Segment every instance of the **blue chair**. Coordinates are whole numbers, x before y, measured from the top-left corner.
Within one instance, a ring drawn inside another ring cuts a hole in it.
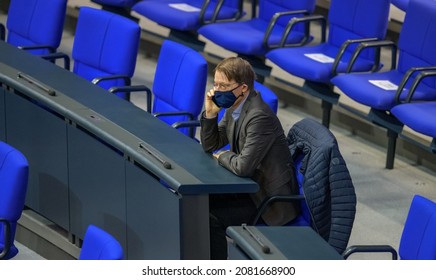
[[[299,187],[299,195],[285,196],[275,196],[265,199],[258,208],[258,210],[250,224],[256,225],[262,213],[273,203],[299,201],[301,208],[300,215],[285,226],[310,226],[342,255],[347,246],[354,222],[356,207],[356,196],[353,183],[345,161],[340,152],[336,138],[326,127],[314,120],[306,118],[295,123],[289,131],[287,137],[296,172],[296,176]]]
[[[312,13],[314,9],[316,1],[312,0],[286,1],[272,0],[259,0],[259,12],[258,16],[245,20],[229,22],[215,23],[202,26],[198,29],[198,33],[214,43],[225,49],[235,52],[240,56],[250,60],[255,69],[261,68],[264,63],[264,55],[270,50],[280,45],[286,26],[292,18]],[[287,38],[285,42],[286,45],[303,45],[309,40],[308,29],[302,24],[295,27],[292,32]],[[256,71],[261,75],[265,76],[269,73],[263,73]]]
[[[287,72],[305,80],[303,90],[312,95],[321,99],[323,111],[322,123],[329,128],[332,105],[338,103],[339,95],[334,92],[330,80],[338,73],[345,72],[357,43],[367,41],[384,39],[387,29],[390,0],[332,0],[330,6],[328,17],[329,33],[326,42],[326,33],[327,19],[321,16],[314,15],[295,19],[294,22],[320,22],[322,31],[321,40],[319,44],[290,48],[277,48],[267,53],[266,57],[272,62]],[[379,54],[371,50],[367,50],[354,62],[352,70],[358,72],[379,69]]]
[[[135,22],[122,16],[102,10],[88,7],[81,7],[79,13],[75,36],[72,51],[72,57],[74,61],[74,65],[73,72],[78,75],[106,89],[116,86],[130,85],[135,69],[140,37],[140,26]],[[47,60],[60,59],[64,59],[64,67],[69,70],[70,68],[70,59],[67,54],[59,53],[44,56]],[[130,97],[129,93],[118,93],[120,97],[128,100]]]
[[[436,55],[434,48],[436,41],[433,35],[436,31],[436,5],[435,1],[415,0],[410,2],[400,34],[398,44],[389,41],[366,42],[361,48],[392,48],[392,67],[386,71],[380,71],[369,73],[353,73],[339,75],[332,79],[332,83],[338,87],[342,92],[353,100],[370,108],[369,114],[365,117],[377,125],[387,128],[388,134],[388,147],[386,163],[386,168],[393,169],[394,163],[396,141],[403,128],[403,124],[393,117],[390,111],[394,106],[406,100],[409,95],[409,101],[426,101],[436,100],[436,76],[428,76],[425,72],[436,70]],[[417,76],[427,77],[423,80]],[[398,51],[398,64],[396,60]]]
[[[239,0],[175,0],[142,0],[133,6],[132,10],[154,22],[170,29],[169,39],[180,42],[200,51],[204,46],[204,42],[199,41],[196,32],[201,25],[223,21],[236,20],[243,16],[243,12],[242,7],[243,1]]]
[[[79,260],[120,260],[124,259],[123,249],[117,239],[107,232],[100,228],[92,224],[88,226],[85,234],[79,258]]]
[[[412,200],[406,221],[402,233],[398,253],[391,245],[357,245],[347,248],[343,255],[346,258],[355,253],[392,253],[392,259],[397,259],[399,254],[401,260],[436,260],[436,203],[420,195],[415,195]]]
[[[28,161],[22,153],[13,147],[3,142],[0,142],[0,259],[10,259],[17,255],[18,250],[14,244],[17,222],[21,216],[24,206],[24,205],[28,182]]]
[[[182,122],[197,119],[203,107],[207,76],[207,62],[199,53],[190,48],[179,43],[168,40],[164,40],[160,51],[153,83],[152,90],[144,85],[128,87],[115,87],[109,90],[112,92],[135,91],[145,91],[147,94],[147,111],[160,119],[170,125],[178,122]],[[193,138],[196,130],[192,127],[188,128],[184,127],[179,130]]]
[[[0,25],[0,38],[13,45],[29,51],[35,54],[43,54],[55,52],[59,46],[61,41],[66,13],[67,0],[11,0],[8,11],[8,15],[6,24],[8,33],[6,40],[5,36],[6,28]]]

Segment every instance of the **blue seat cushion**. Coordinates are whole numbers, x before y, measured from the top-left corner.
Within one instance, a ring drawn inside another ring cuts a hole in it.
[[[184,4],[201,9],[203,2],[202,0],[185,0],[187,1],[179,0],[148,0],[144,1],[140,1],[132,7],[132,10],[157,23],[163,26],[173,29],[183,31],[196,31],[201,25],[199,19],[200,11],[188,12],[168,6],[171,4]],[[218,15],[218,19],[228,19],[236,16],[238,12],[238,9],[229,7],[223,5]],[[205,20],[211,20],[216,2],[211,2],[206,11],[205,16]]]
[[[198,33],[202,35],[216,44],[226,49],[240,54],[251,55],[264,55],[269,49],[263,43],[264,35],[267,29],[269,22],[259,19],[250,20],[241,22],[230,22],[205,25],[198,30]],[[284,28],[280,25],[275,25],[269,38],[268,43],[270,45],[279,45]],[[304,37],[304,33],[297,31],[291,33],[286,43],[295,43],[300,42]],[[230,30],[233,32],[228,32]]]
[[[281,48],[273,50],[267,53],[266,57],[287,72],[293,75],[309,81],[323,83],[329,83],[332,76],[332,70],[333,62],[323,63],[307,57],[305,54],[323,54],[335,60],[335,58],[340,48],[326,44],[321,44],[314,46],[299,47],[293,48]],[[373,62],[362,58],[357,60],[353,67],[353,71],[367,71],[371,69]],[[349,60],[351,55],[349,52],[345,52],[337,68],[337,72],[345,72]]]
[[[392,114],[404,124],[409,127],[418,132],[431,137],[436,138],[436,122],[434,121],[434,117],[436,110],[436,100],[433,102],[417,102],[401,104],[396,106],[391,109]]]
[[[333,78],[331,82],[341,90],[346,95],[357,102],[375,109],[382,110],[389,110],[396,104],[394,98],[397,90],[389,90],[383,89],[369,82],[369,80],[386,80],[398,86],[400,84],[403,74],[395,70],[393,71],[370,73],[341,74]],[[414,99],[427,100],[431,100],[436,99],[436,89],[430,87],[423,83],[421,83],[414,95]],[[408,92],[409,91],[405,90],[400,97],[405,98]],[[409,87],[406,84],[406,90]]]

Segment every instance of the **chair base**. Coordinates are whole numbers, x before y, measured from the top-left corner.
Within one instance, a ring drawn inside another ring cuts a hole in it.
[[[320,99],[321,99],[322,104],[321,104],[323,112],[322,115],[322,123],[325,127],[329,128],[332,106],[333,104],[337,104],[339,99],[339,94],[335,93],[333,89],[332,85],[328,84],[318,83],[309,81],[305,81],[303,86],[303,90],[309,94]]]

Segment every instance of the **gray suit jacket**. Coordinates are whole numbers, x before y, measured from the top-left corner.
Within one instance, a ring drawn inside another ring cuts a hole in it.
[[[230,143],[230,151],[220,154],[219,163],[237,175],[243,177],[250,177],[259,184],[260,190],[251,196],[257,207],[268,196],[298,194],[297,184],[295,180],[293,163],[286,138],[279,119],[263,100],[258,92],[252,91],[243,105],[239,120],[235,123],[232,117],[232,109],[228,109],[218,125],[217,118],[211,119],[204,118],[204,112],[201,116],[201,143],[205,151],[211,153]],[[282,202],[273,204],[262,216],[263,220],[269,225],[283,225],[298,216],[298,206]]]

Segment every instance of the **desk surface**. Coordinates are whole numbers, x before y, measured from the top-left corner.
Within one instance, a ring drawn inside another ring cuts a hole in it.
[[[236,245],[247,255],[252,259],[275,259],[310,260],[338,260],[343,259],[341,255],[310,227],[294,227],[290,226],[276,227],[262,226],[256,227],[250,226],[246,227],[256,236],[257,236],[262,244],[269,247],[270,253],[264,253],[260,244],[252,237],[248,231],[239,226],[235,226],[227,228],[227,233],[233,240]]]
[[[22,93],[38,100],[51,109],[65,116],[74,122],[85,127],[142,165],[159,177],[164,179],[172,188],[183,194],[220,193],[257,192],[258,186],[252,179],[238,177],[220,166],[217,161],[203,151],[198,143],[134,105],[110,94],[105,90],[74,74],[60,67],[8,44],[0,41],[0,82],[19,89]],[[141,142],[146,143],[158,151],[161,157],[169,161],[172,165],[172,169],[166,169],[154,158],[142,152],[138,147]],[[52,89],[56,91],[56,96],[49,96],[36,87],[16,77],[19,72],[30,76]]]

